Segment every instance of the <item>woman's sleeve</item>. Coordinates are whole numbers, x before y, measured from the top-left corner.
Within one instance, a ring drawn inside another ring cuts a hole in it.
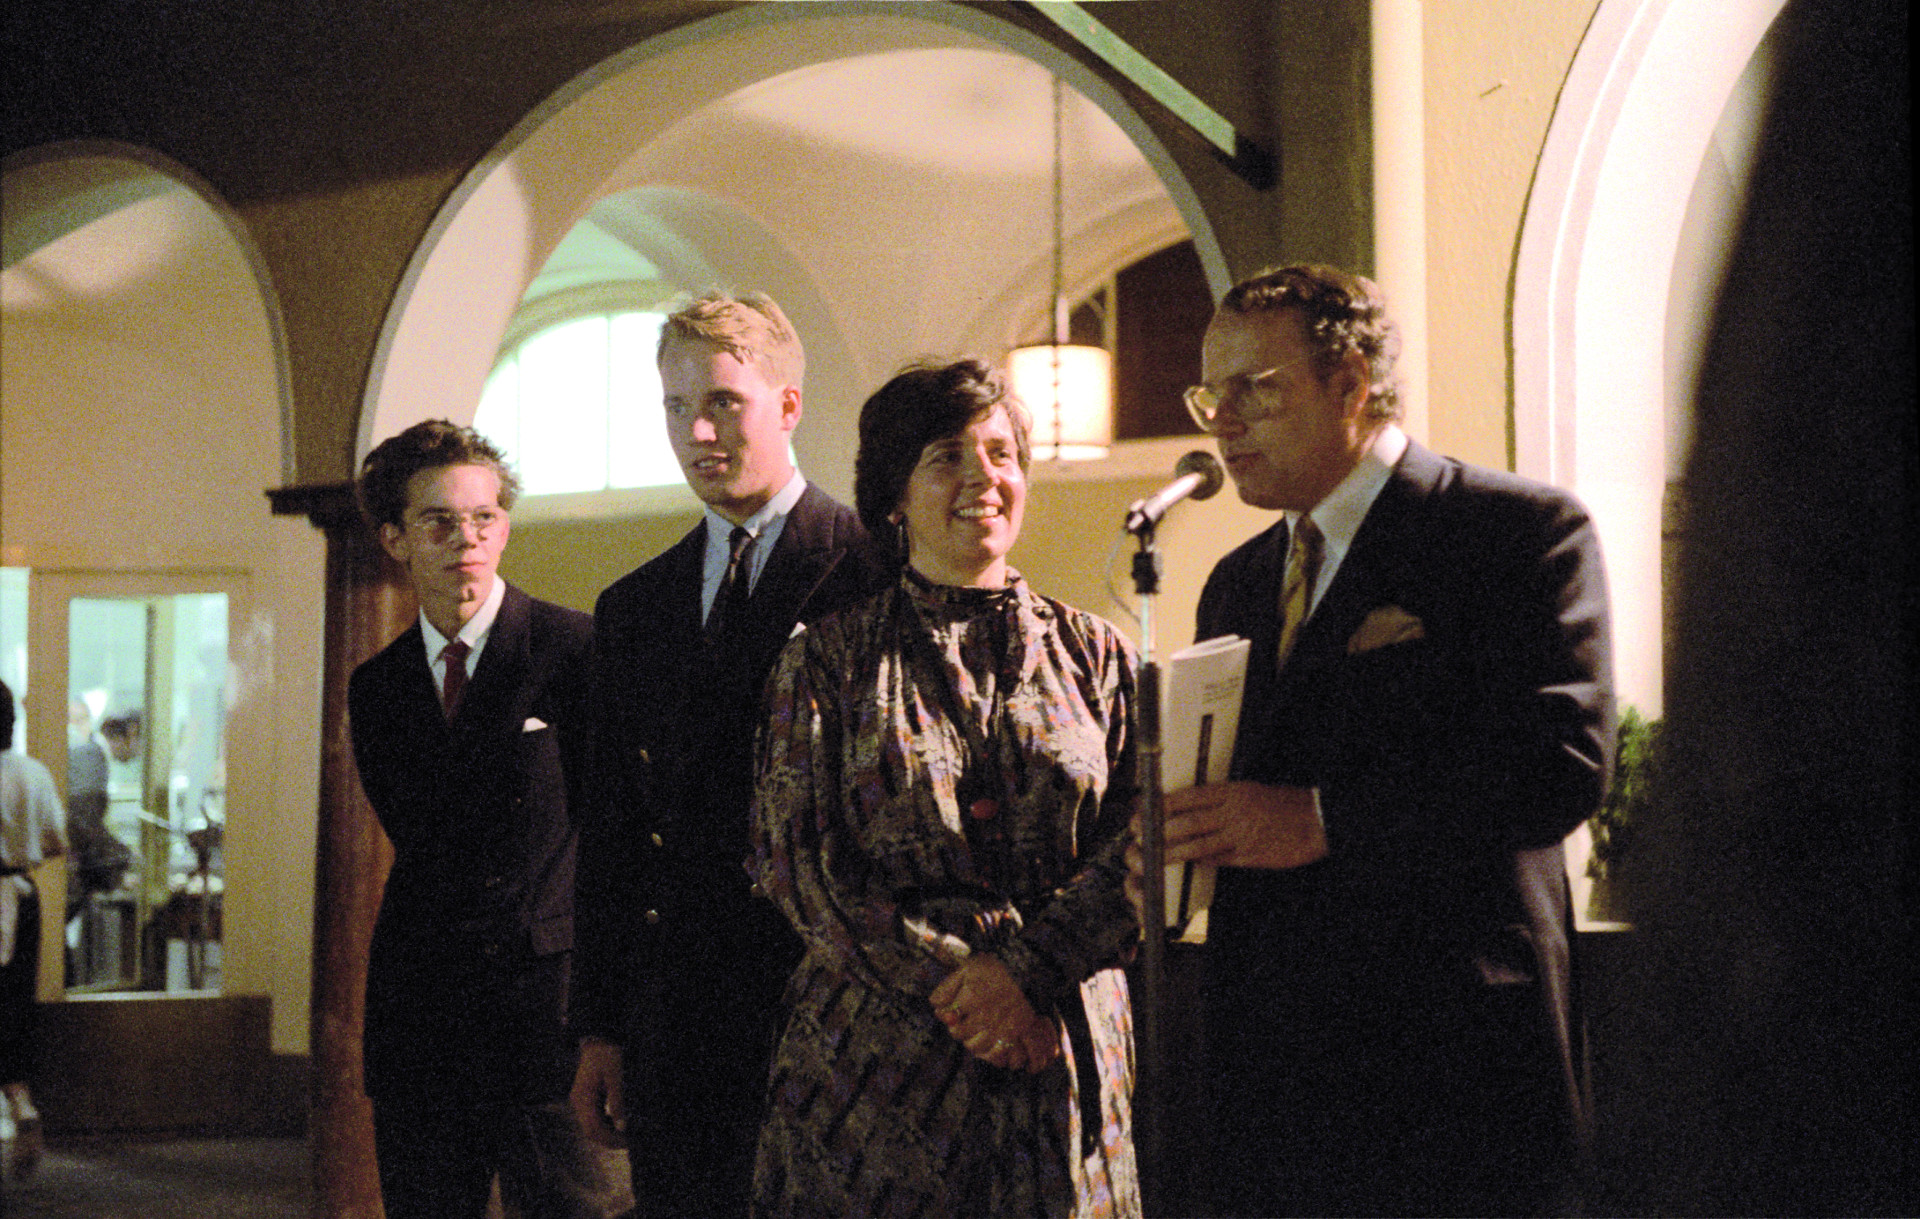
[[[1138,937],[1138,923],[1124,889],[1126,867],[1124,855],[1137,794],[1132,715],[1136,677],[1130,649],[1118,634],[1110,629],[1086,631],[1091,674],[1099,697],[1092,703],[1104,714],[1107,784],[1091,814],[1074,830],[1078,854],[1070,877],[1044,906],[1032,914],[1020,934],[1000,955],[1029,998],[1059,994],[1100,970],[1125,963]]]
[[[841,693],[850,658],[829,656],[817,629],[806,630],[788,643],[768,686],[769,715],[759,737],[752,830],[753,858],[748,862],[762,888],[799,932],[811,955],[867,985],[925,998],[968,952],[962,942],[923,928],[917,932],[903,923],[896,904],[868,884],[871,867],[847,818],[844,800]]]

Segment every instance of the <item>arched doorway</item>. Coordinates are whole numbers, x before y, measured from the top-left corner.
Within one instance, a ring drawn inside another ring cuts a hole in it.
[[[360,448],[420,417],[469,417],[502,331],[546,258],[582,215],[628,197],[657,240],[739,286],[761,287],[781,299],[809,346],[808,424],[797,443],[803,465],[831,491],[850,488],[852,411],[866,391],[907,357],[1005,348],[1048,295],[1046,80],[1056,71],[1069,86],[1067,282],[1083,284],[1191,233],[1213,288],[1225,288],[1225,264],[1197,203],[1166,151],[1129,106],[1093,73],[1028,31],[962,7],[929,5],[925,16],[882,5],[749,6],[649,41],[585,74],[526,120],[456,191],[415,259],[388,319],[362,410]],[[728,211],[748,213],[755,225],[734,241]]]
[[[268,520],[260,490],[285,479],[286,357],[276,298],[250,237],[221,199],[187,168],[139,147],[93,142],[43,146],[4,162],[5,267],[0,276],[0,433],[4,439],[0,543],[14,604],[5,617],[8,680],[27,695],[27,748],[75,787],[75,756],[101,758],[101,839],[122,861],[85,894],[69,892],[65,868],[40,876],[44,907],[73,915],[46,919],[39,996],[56,1003],[45,1108],[50,1125],[101,1131],[202,1123],[247,1127],[268,1091],[270,1047],[292,1058],[305,1050],[312,854],[297,849],[311,803],[313,759],[282,755],[280,744],[317,718],[286,710],[280,676],[301,663],[299,638],[319,589],[317,551]],[[105,720],[139,727],[108,763],[97,737]],[[217,1028],[240,1009],[251,1035],[237,1040]],[[149,1017],[175,1029],[172,1036],[144,1035]]]
[[[1738,183],[1741,133],[1750,138],[1764,94],[1764,57],[1755,57],[1784,0],[1602,0],[1567,77],[1535,174],[1515,269],[1512,337],[1517,471],[1577,491],[1594,511],[1606,550],[1613,599],[1616,681],[1621,700],[1655,716],[1661,708],[1662,552],[1667,482],[1683,457],[1692,372],[1718,280],[1718,255],[1738,218],[1738,191],[1722,187],[1702,211],[1702,179]]]
[[[1656,720],[1663,709],[1666,574],[1672,568],[1678,510],[1669,489],[1679,477],[1691,436],[1692,388],[1729,244],[1739,219],[1746,164],[1765,99],[1768,62],[1765,39],[1785,0],[1723,5],[1701,0],[1603,0],[1569,73],[1536,172],[1516,262],[1512,332],[1516,467],[1520,473],[1572,488],[1591,506],[1605,546],[1612,603],[1616,690],[1620,703]],[[1577,910],[1587,910],[1589,836],[1584,826],[1567,843]]]

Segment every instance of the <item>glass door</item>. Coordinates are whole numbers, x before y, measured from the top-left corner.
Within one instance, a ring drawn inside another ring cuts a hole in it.
[[[34,572],[31,578],[36,623],[48,646],[35,649],[35,662],[56,665],[64,653],[69,853],[65,907],[65,984],[68,992],[217,992],[220,988],[226,806],[226,715],[229,702],[229,623],[233,608],[230,581],[217,578]]]

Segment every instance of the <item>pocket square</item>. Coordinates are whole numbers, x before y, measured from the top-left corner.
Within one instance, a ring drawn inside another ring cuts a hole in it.
[[[527,733],[538,731],[547,728],[548,724],[537,717],[529,717],[524,721],[522,732]]]
[[[1387,605],[1372,610],[1348,641],[1347,654],[1354,655],[1391,645],[1419,640],[1425,637],[1424,627],[1420,619],[1397,605]]]

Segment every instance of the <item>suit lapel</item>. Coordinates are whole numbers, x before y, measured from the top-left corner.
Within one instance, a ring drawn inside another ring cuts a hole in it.
[[[655,587],[653,608],[661,629],[671,638],[691,644],[699,641],[702,624],[702,602],[706,543],[708,523],[703,519],[664,555],[667,567],[664,579]]]
[[[1403,523],[1436,484],[1440,468],[1437,458],[1420,446],[1412,442],[1369,509],[1353,542],[1319,604],[1301,628],[1293,656],[1344,654],[1346,643],[1368,612],[1382,604],[1381,580],[1385,574],[1409,569],[1401,552],[1412,535]]]
[[[452,722],[457,730],[470,730],[475,726],[498,722],[524,681],[529,665],[531,600],[509,583],[499,612],[488,634],[486,643]]]
[[[394,684],[393,694],[400,703],[401,723],[437,725],[436,732],[445,732],[445,719],[432,671],[427,659],[423,633],[417,617],[414,624],[390,645],[397,664],[392,673]]]
[[[822,511],[822,493],[810,483],[790,513],[750,599],[749,629],[756,638],[777,629],[783,642],[791,624],[803,616],[806,604],[846,553],[846,546],[831,536],[831,514]]]
[[[1250,640],[1248,687],[1248,699],[1267,699],[1275,683],[1275,659],[1281,626],[1280,599],[1290,534],[1283,517],[1258,538],[1259,546],[1233,597],[1232,619],[1218,624],[1217,633],[1236,633]]]

